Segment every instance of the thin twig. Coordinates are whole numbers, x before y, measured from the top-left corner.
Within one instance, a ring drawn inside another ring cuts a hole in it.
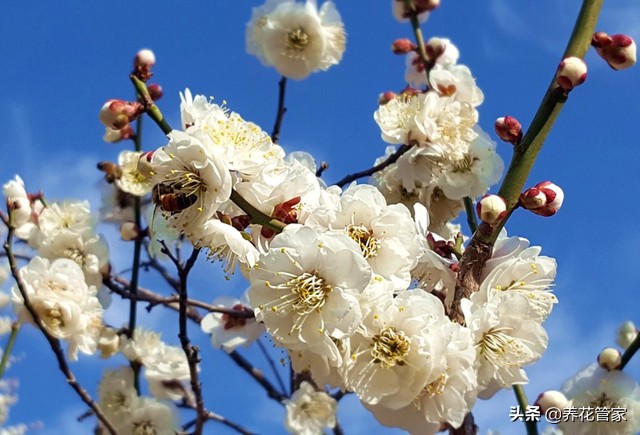
[[[59,368],[64,375],[68,383],[76,392],[84,403],[89,406],[108,432],[113,435],[117,435],[117,431],[88,393],[80,384],[75,377],[68,364],[59,341],[51,335],[37,312],[31,303],[26,287],[19,272],[16,259],[13,255],[12,250],[12,244],[15,228],[11,221],[11,215],[7,220],[3,214],[3,221],[7,222],[8,232],[6,241],[4,244],[4,249],[7,255],[12,275],[16,283],[22,297],[24,306],[31,316],[35,324],[43,334],[48,342],[57,360]]]
[[[167,122],[160,110],[154,103],[144,82],[134,75],[130,75],[130,78],[146,111],[149,116],[161,129],[165,134],[169,134],[172,130],[171,126]]]
[[[220,415],[210,411],[205,410],[205,419],[210,420],[216,421],[224,425],[233,429],[237,432],[244,435],[253,435],[253,432],[246,429],[240,425]],[[192,426],[196,425],[198,419],[194,419],[186,423],[183,427],[184,430],[188,430]]]
[[[273,360],[269,354],[262,340],[258,339],[257,342],[258,345],[269,365],[277,380],[278,384],[282,391],[287,391],[285,386],[282,378]]]
[[[190,375],[190,383],[195,397],[196,409],[196,418],[195,433],[198,435],[202,433],[205,420],[205,410],[201,386],[198,374],[198,365],[200,361],[199,354],[199,350],[196,346],[192,346],[188,335],[187,324],[188,317],[187,312],[187,282],[189,273],[197,260],[200,250],[199,248],[194,248],[187,262],[182,266],[178,263],[178,272],[180,281],[179,304],[179,337],[182,348],[186,356],[189,367]]]
[[[476,214],[473,204],[473,199],[469,197],[465,197],[463,200],[467,219],[467,223],[472,235],[478,229],[478,224]]]
[[[640,348],[640,334],[637,334],[633,341],[625,351],[622,356],[621,360],[621,364],[619,370],[623,370],[628,363],[635,354]]]
[[[287,78],[283,76],[279,82],[279,94],[276,118],[271,136],[272,142],[275,143],[279,142],[280,131],[282,122],[285,114],[287,110],[285,106],[286,86]]]
[[[269,397],[282,404],[287,397],[282,393],[265,377],[263,372],[252,365],[242,356],[237,351],[228,352],[229,357],[241,368],[247,373],[257,382],[262,386],[267,393]]]
[[[4,375],[4,373],[8,364],[12,349],[14,345],[19,331],[21,326],[21,323],[17,321],[13,321],[11,328],[11,332],[6,346],[3,352],[2,357],[0,361],[0,380]]]
[[[353,181],[366,176],[370,176],[375,173],[384,169],[394,163],[404,154],[413,147],[410,145],[402,145],[392,154],[386,159],[382,162],[368,169],[348,175],[338,181],[335,185],[342,187],[347,184]]]
[[[316,171],[316,177],[321,177],[325,171],[329,168],[329,164],[325,161],[322,161]]]

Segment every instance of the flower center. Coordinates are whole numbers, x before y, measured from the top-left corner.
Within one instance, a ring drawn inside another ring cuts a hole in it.
[[[526,349],[521,342],[508,335],[510,328],[492,328],[483,334],[482,339],[478,344],[480,354],[490,363],[495,366],[508,368],[513,367],[519,367],[523,359],[527,354]]]
[[[64,251],[64,253],[65,257],[76,262],[79,266],[84,267],[85,263],[85,256],[83,252],[79,249],[75,248],[69,248]]]
[[[588,405],[592,408],[610,408],[608,409],[620,407],[619,404],[609,397],[604,393],[601,393],[601,394],[591,401]]]
[[[401,331],[397,331],[392,327],[388,327],[381,330],[381,332],[373,337],[371,348],[371,354],[374,358],[373,363],[380,363],[387,368],[393,367],[397,365],[401,366],[405,364],[404,360],[408,354],[410,349],[410,339]]]
[[[352,239],[357,242],[365,258],[366,259],[377,256],[380,248],[380,243],[377,238],[374,237],[371,231],[364,226],[360,225],[356,226],[356,225],[351,224],[346,227],[347,235]]]
[[[332,292],[332,287],[325,282],[324,279],[313,273],[304,272],[303,274],[288,281],[284,286],[289,288],[295,297],[291,304],[295,312],[301,315],[308,314],[321,308],[325,304],[328,293]]]
[[[134,435],[153,435],[157,434],[156,428],[155,427],[152,423],[148,421],[138,423],[134,423]]]
[[[310,40],[309,36],[302,27],[296,29],[289,32],[286,37],[285,46],[288,50],[300,52],[304,50],[307,45],[309,44]]]
[[[427,385],[423,390],[423,394],[431,396],[441,395],[444,391],[448,378],[446,371],[445,371],[434,381]]]

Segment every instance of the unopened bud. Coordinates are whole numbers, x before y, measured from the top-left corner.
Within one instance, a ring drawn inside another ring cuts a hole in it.
[[[136,66],[146,66],[150,67],[154,65],[156,61],[155,55],[153,51],[149,49],[141,49],[136,55],[134,62]]]
[[[622,358],[621,354],[617,349],[613,348],[606,348],[602,351],[601,351],[597,358],[597,361],[600,367],[608,371],[616,370],[620,367]]]
[[[398,39],[393,42],[391,49],[394,54],[405,54],[413,51],[417,48],[415,44],[408,39],[404,38],[402,39]]]
[[[522,207],[536,214],[547,217],[555,214],[561,208],[564,198],[564,193],[560,187],[548,181],[544,181],[527,190],[520,195],[520,203]]]
[[[576,86],[580,85],[586,80],[587,74],[587,67],[585,62],[581,59],[577,57],[567,57],[559,64],[556,76],[556,80],[559,86],[563,88],[567,92],[572,90]]]
[[[146,82],[148,80],[152,77],[151,68],[155,64],[156,60],[155,55],[150,49],[141,49],[136,55],[134,59],[134,69],[133,74],[137,76],[141,80]]]
[[[161,86],[158,84],[153,83],[155,84],[149,84],[147,88],[150,96],[153,101],[157,101],[162,98],[163,94],[163,90]]]
[[[619,70],[628,68],[632,66],[636,63],[636,44],[632,38],[624,34],[609,35],[604,32],[597,32],[593,35],[591,44],[596,50],[599,55],[614,69]]]
[[[113,99],[106,102],[99,111],[99,120],[108,128],[116,129],[118,130],[124,128],[141,113],[143,109],[141,104],[137,102],[129,102],[122,100]]]
[[[496,133],[503,141],[517,145],[521,141],[523,133],[522,132],[522,126],[516,118],[510,116],[506,116],[497,119],[495,123],[495,129]]]
[[[378,101],[378,105],[382,105],[386,104],[396,98],[396,94],[392,91],[388,91],[383,93],[379,94]]]
[[[416,9],[417,8],[421,11],[431,11],[437,8],[440,4],[440,0],[415,0]]]
[[[140,233],[140,229],[134,222],[128,221],[123,223],[120,229],[121,238],[125,241],[130,241],[134,240],[138,238]]]
[[[638,330],[633,322],[628,321],[623,323],[620,327],[618,331],[618,335],[616,339],[616,343],[622,347],[623,349],[627,349],[636,338],[638,334]]]
[[[488,194],[483,197],[477,205],[476,208],[479,218],[484,222],[490,225],[494,225],[504,218],[506,214],[507,207],[504,199],[497,195]]]
[[[425,50],[428,58],[430,62],[435,63],[438,58],[446,51],[447,45],[447,40],[442,38],[433,37],[429,39],[425,45]]]
[[[563,393],[559,391],[553,390],[549,390],[540,394],[536,400],[534,405],[539,407],[542,414],[544,414],[550,409],[558,409],[563,410],[569,405],[569,401]]]

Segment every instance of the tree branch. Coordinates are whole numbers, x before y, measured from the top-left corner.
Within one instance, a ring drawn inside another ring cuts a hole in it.
[[[285,106],[286,86],[287,82],[287,78],[282,76],[279,82],[279,94],[277,110],[276,118],[271,136],[272,142],[277,144],[279,140],[281,125],[285,114],[287,110]]]
[[[409,145],[402,145],[392,154],[388,158],[382,162],[368,169],[348,175],[338,181],[335,185],[342,187],[347,184],[358,179],[366,176],[370,176],[377,172],[382,170],[394,163],[413,146]]]

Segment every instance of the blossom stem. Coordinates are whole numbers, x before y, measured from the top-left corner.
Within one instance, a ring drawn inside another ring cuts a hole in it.
[[[202,393],[201,385],[198,375],[198,365],[200,361],[199,354],[199,350],[196,346],[192,346],[188,335],[187,324],[188,317],[187,312],[187,295],[188,297],[187,284],[188,276],[195,263],[200,252],[200,248],[194,248],[190,256],[184,265],[177,261],[176,263],[180,280],[179,303],[179,338],[189,366],[191,387],[195,396],[196,410],[196,417],[195,434],[202,434],[204,423],[206,419],[206,415]]]
[[[287,109],[285,106],[286,86],[287,82],[287,77],[282,76],[278,84],[279,88],[279,93],[277,111],[276,117],[273,129],[271,136],[272,142],[277,144],[279,141],[280,131],[282,122]]]
[[[368,169],[348,175],[338,181],[335,185],[342,187],[347,184],[360,178],[373,175],[373,174],[382,170],[394,163],[405,153],[413,146],[409,145],[402,145],[392,154],[388,158],[382,162]]]
[[[519,406],[522,411],[526,410],[528,406],[528,402],[524,388],[522,385],[513,385],[512,388],[514,392]],[[525,419],[524,422],[526,430],[527,435],[538,435],[537,425],[535,419]]]
[[[424,39],[419,22],[417,14],[415,12],[410,14],[410,17],[409,17],[417,47],[419,56],[424,68],[426,76],[427,84],[430,88],[432,87],[430,82],[429,75],[432,65],[430,62],[426,53]],[[412,0],[405,0],[406,7],[412,9],[413,7]]]
[[[250,217],[252,223],[261,225],[279,233],[286,227],[286,224],[265,214],[256,208],[242,197],[235,189],[232,189],[230,199]]]
[[[238,424],[220,415],[210,411],[206,411],[205,416],[206,419],[216,421],[224,425],[233,429],[237,432],[244,435],[253,435],[253,433],[244,428]],[[183,426],[183,430],[187,431],[186,430],[193,426],[197,423],[197,418],[187,423]]]
[[[166,134],[170,133],[172,129],[165,119],[161,111],[153,101],[150,95],[146,84],[136,76],[132,74],[130,78],[146,111],[149,116],[161,129]]]
[[[484,222],[480,224],[462,258],[456,281],[456,290],[449,314],[450,318],[460,323],[464,323],[464,317],[460,308],[460,301],[479,289],[482,269],[491,255],[493,244],[510,216],[517,207],[519,196],[541,148],[567,98],[566,94],[556,83],[555,74],[524,137],[515,148],[509,168],[505,176],[498,194],[504,199],[507,205],[507,214],[500,222],[492,226]],[[573,57],[583,58],[589,47],[603,0],[583,0],[573,31],[562,58]]]
[[[9,339],[5,348],[3,352],[2,358],[0,361],[0,380],[3,377],[11,354],[12,349],[14,345],[19,331],[21,326],[21,322],[16,321],[12,323]]]
[[[469,197],[465,197],[463,200],[467,219],[467,223],[472,235],[477,230],[478,226],[477,219],[473,203],[473,199]]]
[[[625,351],[621,357],[621,361],[620,370],[624,369],[625,367],[631,359],[640,348],[640,334],[637,334],[633,341]]]
[[[113,425],[107,418],[85,389],[80,384],[75,377],[68,364],[65,357],[61,346],[59,340],[51,335],[37,312],[31,303],[26,286],[19,272],[16,259],[13,254],[12,244],[15,230],[15,226],[10,212],[7,220],[3,218],[8,228],[7,238],[3,246],[9,262],[11,273],[21,295],[23,300],[24,306],[32,317],[34,323],[43,334],[48,342],[55,356],[61,371],[64,375],[68,383],[76,392],[84,403],[88,405],[99,420],[110,434],[115,435],[118,433]]]
[[[142,243],[144,236],[140,231],[134,242],[134,249],[130,291],[132,295],[129,308],[129,321],[127,333],[128,338],[132,338],[136,326],[137,306],[137,296],[140,268],[140,262]],[[134,196],[134,217],[136,228],[142,228],[141,207],[141,198],[138,196]],[[134,141],[135,151],[140,152],[142,148],[141,144],[142,132],[142,117],[138,117],[136,124],[136,132]],[[132,364],[132,368],[134,373],[134,386],[139,396],[140,394],[140,364]]]

